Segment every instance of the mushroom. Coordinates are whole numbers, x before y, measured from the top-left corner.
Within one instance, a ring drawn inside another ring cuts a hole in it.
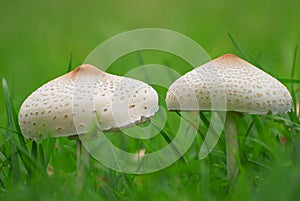
[[[227,168],[227,173],[229,178],[234,178],[238,171],[237,163],[239,159],[238,154],[238,143],[235,118],[237,113],[260,114],[265,114],[270,113],[274,114],[283,113],[290,111],[292,103],[291,95],[285,86],[273,77],[240,58],[232,54],[225,54],[187,73],[175,81],[169,88],[167,93],[166,100],[168,110],[197,111],[201,110],[212,111],[222,111],[226,112],[225,130],[226,144]]]
[[[19,122],[22,133],[25,137],[34,139],[39,138],[70,136],[75,136],[87,133],[96,123],[100,130],[107,131],[126,128],[146,121],[158,111],[158,96],[155,90],[147,84],[141,81],[129,78],[108,74],[89,64],[84,64],[70,72],[46,83],[35,91],[25,100],[20,109],[19,116]],[[80,139],[78,143],[80,146]]]

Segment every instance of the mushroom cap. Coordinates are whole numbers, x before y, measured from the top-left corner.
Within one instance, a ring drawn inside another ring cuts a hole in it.
[[[290,111],[292,103],[291,95],[285,86],[273,77],[256,67],[240,58],[232,54],[226,54],[196,68],[177,79],[169,88],[167,93],[166,100],[168,110],[174,110],[195,111],[199,110],[220,111],[230,111],[245,112],[250,114],[283,113]]]
[[[141,81],[129,78],[108,74],[89,64],[83,64],[74,70],[68,73],[48,82],[36,90],[25,100],[20,109],[19,114],[19,122],[21,130],[24,136],[29,138],[69,136],[87,133],[96,123],[99,129],[105,131],[125,128],[145,121],[155,114],[158,109],[158,96],[155,90],[147,84]]]

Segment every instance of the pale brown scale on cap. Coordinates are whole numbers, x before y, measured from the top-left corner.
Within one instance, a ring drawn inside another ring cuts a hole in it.
[[[19,116],[19,123],[23,134],[29,138],[35,138],[39,136],[45,137],[52,136],[50,137],[69,136],[79,134],[83,134],[89,131],[90,127],[96,120],[101,130],[111,130],[125,128],[143,122],[148,119],[156,113],[158,109],[158,96],[155,90],[147,84],[141,81],[129,78],[109,74],[89,64],[84,64],[70,72],[46,83],[35,91],[25,100],[20,109]]]
[[[290,93],[284,85],[268,74],[258,68],[238,57],[232,54],[225,54],[187,73],[175,81],[169,88],[166,98],[167,106],[169,110],[187,110],[185,111],[202,110],[231,111],[244,112],[252,114],[283,113],[290,111],[292,104],[292,99]]]

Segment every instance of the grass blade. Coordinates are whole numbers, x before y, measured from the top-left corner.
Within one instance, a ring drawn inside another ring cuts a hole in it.
[[[6,80],[3,77],[2,81],[5,95],[5,99],[6,103],[7,111],[8,118],[12,118],[10,119],[12,122],[13,128],[12,128],[13,130],[16,129],[16,133],[18,134],[19,141],[21,145],[24,149],[24,150],[28,151],[27,148],[25,141],[18,123],[18,117],[15,106],[14,106],[11,95],[10,94]]]
[[[203,122],[208,129],[210,124],[210,123],[203,113],[204,112],[200,112],[200,118]]]
[[[46,152],[47,153],[44,158],[44,164],[46,168],[48,165],[52,154],[56,143],[56,139],[54,138],[50,138],[47,140],[49,140]]]
[[[252,56],[250,54],[250,57],[253,62],[255,66],[261,69],[265,72],[270,75],[273,75],[273,73],[265,69],[262,64],[261,64],[256,60],[258,59],[256,59]]]
[[[283,78],[279,78],[278,80],[283,83],[291,83],[296,84],[294,83],[299,84],[300,84],[300,80],[295,79]]]
[[[15,129],[15,124],[14,117],[11,104],[11,99],[10,94],[8,89],[6,80],[3,77],[2,81],[4,90],[5,104],[6,104],[7,122],[7,126],[8,130],[6,130],[6,136],[9,137],[13,135],[14,133],[9,131]],[[10,138],[9,142],[10,150],[10,165],[13,182],[13,184],[17,184],[19,182],[20,178],[20,169],[18,156],[15,144],[14,138]]]
[[[291,79],[294,79],[295,75],[295,71],[296,59],[297,55],[298,45],[296,45],[294,52],[292,67],[291,75]],[[295,113],[297,110],[297,102],[296,98],[295,93],[294,83],[292,81],[291,84],[291,93],[293,101],[293,109]]]
[[[15,134],[18,134],[18,132],[14,129],[9,128],[5,126],[0,126],[0,130],[1,129],[11,132]]]
[[[14,185],[15,184],[19,183],[20,177],[20,167],[19,163],[18,154],[16,148],[14,144],[14,142],[10,141],[11,156],[10,157],[11,172],[13,180]]]
[[[45,157],[43,147],[41,143],[40,142],[38,148],[39,150],[39,154],[40,164],[46,171],[47,165],[45,163]]]
[[[245,136],[243,140],[242,144],[245,144],[245,142],[250,133],[250,132],[254,125],[254,121],[252,119],[252,121],[246,132],[244,136]]]
[[[29,166],[28,169],[29,170],[28,175],[29,175],[33,172],[37,173],[38,172],[43,174],[47,174],[43,170],[38,164],[35,158],[31,157],[33,156],[31,155],[20,146],[21,145],[16,144],[16,148],[20,156],[22,153],[22,156],[28,165]]]
[[[249,60],[249,58],[245,53],[239,46],[233,37],[229,32],[228,35],[230,39],[235,47],[239,52],[242,56],[243,57],[248,60]]]
[[[292,111],[288,113],[289,117],[291,120],[292,121],[299,124],[300,122],[299,118],[297,116],[297,99],[296,94],[295,87],[294,83],[298,83],[293,81],[290,86],[291,86],[291,94],[293,102],[293,104]],[[295,80],[294,77],[295,77],[295,73],[296,59],[298,50],[298,46],[297,44],[294,50],[294,53],[292,66],[291,75],[291,80]],[[296,134],[295,129],[292,130],[293,136],[296,136],[298,132]]]
[[[163,130],[160,130],[158,126],[153,122],[154,127],[158,130],[161,135],[167,143],[168,144],[170,145],[174,152],[178,155],[180,160],[186,164],[187,164],[187,158],[186,160],[185,156],[183,156],[177,148],[172,142],[172,141],[169,137],[167,133]]]
[[[18,115],[17,113],[10,93],[8,87],[6,80],[3,78],[2,80],[5,98],[7,114],[8,126],[7,125],[8,130],[15,130],[15,132],[9,132],[8,136],[12,136],[15,133],[17,133],[18,138],[20,145],[24,151],[24,153],[29,153],[25,141],[18,123]],[[11,143],[13,143],[13,145],[11,145],[11,153],[13,154],[11,160],[13,162],[12,167],[19,168],[20,167],[18,158],[14,158],[14,157],[18,157],[18,153],[27,171],[30,172],[30,168],[28,162],[28,161],[24,155],[25,154],[19,153],[17,148],[18,144],[14,141],[14,138],[11,138]],[[19,170],[12,170],[13,175],[16,174],[20,174]]]
[[[185,116],[181,115],[181,113],[177,111],[176,110],[176,114],[180,117],[184,119],[186,121],[192,126],[196,129],[197,129],[197,133],[200,135],[203,140],[205,139],[205,135],[202,133],[200,129],[201,129],[201,127],[197,125],[196,125],[187,118]],[[209,126],[209,122],[207,121],[208,123]],[[208,119],[204,119],[206,120]]]
[[[70,56],[69,62],[68,66],[67,73],[71,71],[72,69],[72,65],[73,55],[71,51]]]
[[[250,54],[249,58],[246,54],[238,44],[230,33],[228,33],[229,37],[231,40],[233,44],[240,54],[241,56],[242,54],[242,57],[248,61],[250,61],[251,58],[251,61],[254,65],[258,67],[267,73],[271,75],[272,75],[272,73],[265,70],[261,64],[252,56]]]

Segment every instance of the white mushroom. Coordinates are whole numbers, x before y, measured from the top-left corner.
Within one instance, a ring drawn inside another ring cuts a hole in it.
[[[155,90],[147,84],[138,80],[127,78],[106,73],[91,65],[87,64],[83,64],[74,70],[47,83],[42,86],[35,91],[25,100],[20,109],[19,116],[19,122],[22,133],[25,137],[34,139],[39,137],[43,138],[48,137],[73,136],[87,133],[96,124],[100,130],[105,131],[125,128],[145,121],[155,114],[158,110],[158,96]],[[84,166],[89,166],[88,159],[89,155],[86,149],[81,145],[81,141],[77,137],[77,164],[78,174],[81,176]],[[79,176],[78,184],[82,186],[82,178]]]
[[[166,98],[167,106],[169,110],[173,110],[196,111],[200,110],[217,111],[227,111],[225,125],[225,129],[227,149],[227,169],[229,177],[234,177],[238,170],[236,165],[235,156],[238,158],[238,145],[235,121],[235,115],[233,111],[238,112],[243,112],[251,114],[260,114],[273,113],[271,114],[284,113],[290,111],[292,104],[292,99],[290,94],[286,87],[274,78],[268,74],[249,63],[232,54],[225,54],[187,73],[175,81],[169,88]]]
[[[269,112],[275,114],[280,113],[284,113],[290,110],[291,106],[291,95],[285,86],[268,74],[249,63],[234,55],[230,54],[226,54],[199,67],[187,73],[175,81],[169,88],[166,100],[168,109],[171,110],[187,110],[185,111],[202,110],[229,111],[245,112],[251,114],[265,114]],[[223,101],[226,97],[226,108],[218,107],[225,105],[217,103]],[[197,100],[197,104],[191,104],[193,101],[193,96],[195,96]],[[215,98],[215,104],[212,109],[211,98]]]
[[[46,137],[70,136],[87,133],[94,122],[96,117],[99,124],[99,128],[104,131],[109,130],[125,128],[145,121],[155,114],[158,109],[158,97],[156,91],[150,86],[144,82],[129,78],[108,74],[89,64],[84,64],[72,71],[47,83],[36,90],[25,100],[20,109],[19,116],[19,122],[23,135],[29,138]]]

